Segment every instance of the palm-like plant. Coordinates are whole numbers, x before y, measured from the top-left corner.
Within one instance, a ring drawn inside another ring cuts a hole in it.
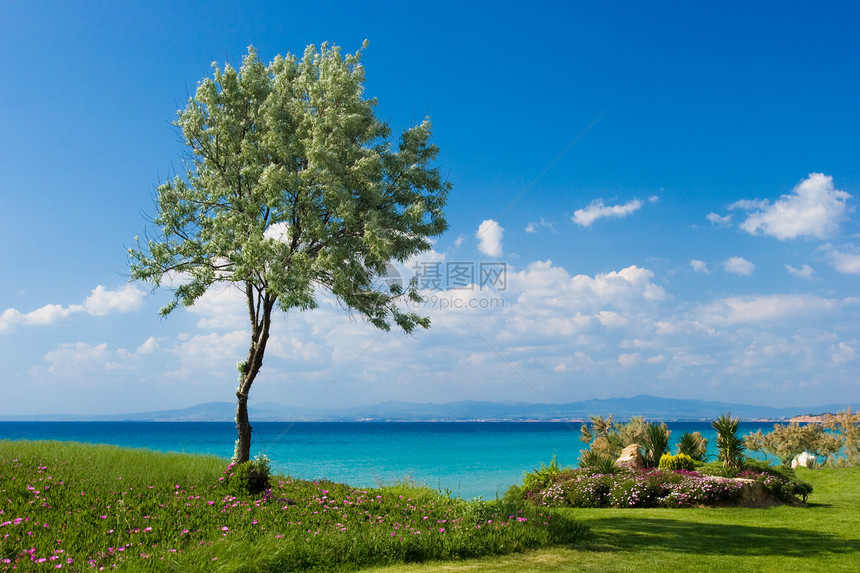
[[[726,415],[721,415],[716,421],[712,422],[712,426],[717,432],[717,437],[716,444],[719,451],[718,458],[726,467],[738,467],[742,464],[744,457],[743,453],[745,449],[744,441],[737,435],[740,418],[732,418],[730,412]]]
[[[612,458],[598,451],[589,449],[591,450],[585,450],[581,453],[579,464],[581,468],[587,468],[591,469],[597,473],[606,474],[611,474],[616,472],[618,468]]]
[[[669,445],[669,439],[671,432],[664,422],[659,423],[653,422],[646,425],[643,440],[643,444],[645,451],[643,457],[646,467],[657,467],[660,459],[663,454],[668,453]]]
[[[707,453],[707,439],[703,438],[700,432],[684,432],[680,437],[676,445],[677,453],[682,453],[687,455],[694,460],[701,461],[705,460]]]

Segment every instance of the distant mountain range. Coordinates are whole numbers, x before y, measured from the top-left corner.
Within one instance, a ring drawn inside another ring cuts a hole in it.
[[[557,421],[586,420],[592,415],[613,415],[616,420],[628,419],[634,416],[643,416],[648,420],[689,421],[712,420],[728,412],[745,420],[782,420],[797,416],[833,413],[850,407],[854,411],[860,410],[860,403],[847,403],[779,408],[699,400],[685,400],[640,395],[629,398],[595,399],[563,404],[543,404],[520,402],[461,401],[443,404],[390,401],[374,405],[335,409],[289,407],[271,402],[249,407],[251,422],[280,421],[336,422],[373,421],[406,422],[460,421]],[[200,421],[213,422],[233,420],[235,405],[228,402],[210,402],[182,409],[166,410],[115,415],[62,415],[0,416],[0,421]]]

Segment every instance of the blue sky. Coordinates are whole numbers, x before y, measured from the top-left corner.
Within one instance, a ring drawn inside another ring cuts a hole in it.
[[[565,402],[642,393],[780,406],[860,401],[860,213],[860,99],[858,7],[855,3],[727,3],[705,6],[688,3],[435,3],[426,5],[337,3],[0,2],[0,363],[0,414],[110,413],[184,407],[206,401],[233,401],[237,362],[246,353],[248,333],[240,300],[230,291],[212,292],[195,307],[161,320],[156,313],[169,295],[129,281],[125,247],[145,231],[155,186],[181,164],[182,147],[170,122],[213,62],[238,64],[252,43],[264,60],[328,40],[354,52],[365,38],[366,94],[379,99],[378,114],[397,131],[430,115],[441,154],[438,164],[453,186],[447,210],[450,229],[424,257],[398,269],[405,275],[450,264],[505,263],[506,283],[426,291],[432,329],[412,335],[378,333],[322,298],[319,310],[278,316],[261,376],[252,391],[251,402],[340,407],[394,400],[445,402],[468,399]]]

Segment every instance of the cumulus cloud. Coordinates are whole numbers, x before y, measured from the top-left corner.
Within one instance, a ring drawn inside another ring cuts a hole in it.
[[[89,314],[95,316],[103,316],[115,313],[122,313],[139,310],[145,293],[134,285],[129,284],[116,291],[109,291],[103,285],[98,285],[84,303],[84,307]]]
[[[691,268],[696,272],[700,272],[706,274],[710,274],[706,263],[703,261],[695,259],[691,259],[690,264]]]
[[[203,317],[197,322],[198,328],[207,329],[234,329],[238,326],[244,326],[248,320],[247,300],[244,293],[234,283],[225,283],[211,286],[187,311]]]
[[[699,316],[706,324],[724,326],[745,323],[776,322],[796,319],[833,311],[848,305],[857,303],[857,299],[830,299],[811,295],[777,294],[770,295],[722,298],[700,308]]]
[[[13,308],[6,309],[0,316],[0,332],[11,332],[18,325],[44,325],[54,323],[66,318],[72,314],[83,310],[83,307],[79,305],[73,305],[66,307],[51,304],[42,307],[28,313],[23,313]]]
[[[752,211],[740,226],[745,231],[753,235],[762,234],[775,237],[781,240],[803,237],[826,238],[835,234],[850,210],[846,203],[851,195],[834,187],[832,177],[821,173],[812,173],[789,193],[772,203],[767,200],[739,201],[733,204],[730,208]]]
[[[714,225],[721,226],[726,226],[731,225],[732,215],[721,216],[715,213],[709,213],[706,219]]]
[[[13,331],[18,325],[44,325],[53,324],[65,319],[76,313],[85,312],[92,316],[103,316],[115,313],[123,313],[138,310],[141,306],[145,292],[132,285],[127,285],[118,290],[113,291],[107,290],[103,285],[98,285],[87,298],[82,305],[73,305],[65,306],[53,304],[46,305],[28,313],[23,313],[13,308],[6,309],[0,316],[0,333]]]
[[[834,363],[839,364],[843,364],[854,360],[856,353],[853,347],[843,342],[839,342],[838,345],[831,347],[830,352],[831,357]]]
[[[651,281],[653,273],[649,270],[634,265],[618,271],[588,275],[570,275],[564,268],[553,265],[551,261],[539,261],[529,264],[524,270],[509,275],[507,296],[516,298],[505,305],[500,317],[499,336],[510,340],[529,332],[532,336],[531,341],[556,336],[592,336],[596,332],[624,331],[638,328],[641,317],[655,305],[665,299],[665,291]],[[582,338],[579,342],[588,343],[587,338]]]
[[[788,272],[792,275],[801,278],[811,278],[815,272],[810,266],[806,264],[802,265],[799,269],[792,266],[793,265],[786,264],[785,267]]]
[[[607,206],[600,200],[593,200],[587,208],[575,210],[572,220],[576,224],[584,227],[588,227],[597,220],[601,218],[623,218],[631,214],[639,209],[643,206],[643,202],[637,198],[626,203],[617,205]]]
[[[498,257],[502,255],[502,245],[504,229],[495,221],[491,219],[482,221],[475,235],[479,241],[478,250],[489,257]]]
[[[539,228],[545,228],[555,234],[555,224],[546,221],[542,217],[538,223],[530,222],[526,225],[525,232],[530,233],[537,233],[539,230]]]
[[[742,276],[749,276],[755,271],[755,265],[742,257],[735,256],[725,260],[722,264],[725,271]]]
[[[58,345],[56,349],[45,354],[44,359],[49,363],[48,372],[53,373],[61,372],[68,375],[88,370],[95,367],[101,367],[105,365],[109,355],[107,343],[93,344],[82,342],[75,343],[65,343]]]
[[[220,377],[235,374],[234,366],[238,358],[244,358],[244,351],[247,347],[249,335],[245,330],[237,330],[227,333],[215,333],[203,334],[187,337],[169,350],[180,360],[181,367],[171,375],[183,378],[203,374]]]
[[[145,355],[154,353],[159,347],[158,341],[153,337],[149,337],[146,341],[137,348],[136,352],[139,354]]]
[[[852,274],[860,274],[860,252],[852,245],[848,245],[841,248],[837,248],[830,244],[826,244],[821,248],[826,254],[831,266],[841,273]]]

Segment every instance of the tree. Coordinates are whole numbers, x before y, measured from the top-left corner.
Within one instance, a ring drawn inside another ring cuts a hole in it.
[[[837,433],[841,448],[840,448],[845,457],[831,460],[835,463],[851,466],[855,466],[860,465],[860,412],[852,414],[850,407],[843,411],[839,411],[836,415],[828,414],[825,419],[824,425],[832,431]]]
[[[180,305],[190,307],[214,284],[232,283],[244,293],[252,332],[247,358],[239,363],[236,418],[237,437],[234,461],[243,462],[250,458],[251,429],[247,409],[248,394],[261,368],[274,311],[315,309],[319,293],[326,293],[379,329],[389,330],[393,323],[406,332],[429,325],[429,318],[402,309],[401,298],[420,302],[416,283],[379,287],[375,283],[389,265],[431,248],[430,239],[447,229],[443,211],[450,185],[432,165],[439,151],[432,143],[429,119],[403,132],[396,147],[389,142],[390,128],[374,116],[375,99],[362,98],[364,74],[359,52],[342,56],[340,47],[324,45],[307,47],[302,58],[277,56],[267,67],[251,46],[240,69],[214,67],[213,77],[202,80],[175,122],[189,150],[184,174],[157,187],[155,224],[157,231],[129,250],[131,277],[165,287],[167,277],[182,277],[171,303],[160,311],[164,317]]]
[[[775,424],[773,431],[765,435],[759,430],[746,436],[744,440],[747,449],[766,453],[779,458],[784,465],[788,465],[795,457],[803,452],[807,452],[817,457],[828,457],[839,450],[841,441],[838,437],[827,432],[822,424],[816,423],[802,425],[796,422],[785,425]]]

